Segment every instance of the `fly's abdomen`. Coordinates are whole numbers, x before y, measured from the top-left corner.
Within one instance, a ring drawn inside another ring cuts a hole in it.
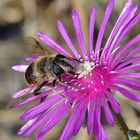
[[[48,80],[46,81],[51,82],[56,79],[56,76],[53,71],[53,67],[54,63],[53,65],[54,58],[52,57],[45,57],[41,59],[37,62],[39,63],[36,63],[36,68],[39,73],[43,76],[44,80]]]
[[[25,78],[28,83],[28,84],[33,85],[31,84],[36,84],[37,82],[37,77],[34,67],[35,64],[33,63],[32,62],[26,70],[25,74]]]

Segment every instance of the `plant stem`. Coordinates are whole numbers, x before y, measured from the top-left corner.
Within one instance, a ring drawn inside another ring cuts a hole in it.
[[[129,131],[129,129],[123,118],[120,114],[115,114],[117,113],[113,112],[116,123],[120,130],[122,130],[125,136],[126,136],[126,140],[129,140],[127,132]]]

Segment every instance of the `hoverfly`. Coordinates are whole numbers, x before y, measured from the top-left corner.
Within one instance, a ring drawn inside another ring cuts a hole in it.
[[[33,92],[34,95],[38,95],[39,94],[38,92],[44,85],[48,83],[52,83],[53,87],[54,87],[57,80],[59,80],[61,83],[61,76],[66,73],[73,74],[73,70],[74,70],[73,66],[72,66],[70,61],[69,58],[65,57],[65,56],[60,54],[52,55],[51,55],[45,47],[38,41],[35,38],[29,37],[26,39],[26,43],[27,47],[31,47],[34,51],[35,52],[41,56],[36,60],[31,63],[28,67],[25,72],[25,79],[29,85],[38,85],[37,87]]]

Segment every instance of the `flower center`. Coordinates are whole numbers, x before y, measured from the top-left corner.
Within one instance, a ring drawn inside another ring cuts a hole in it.
[[[89,94],[90,94],[94,95],[100,93],[102,94],[106,90],[112,86],[113,80],[115,76],[114,74],[109,71],[105,65],[100,65],[96,64],[93,62],[84,62],[79,65],[79,69],[78,69],[77,73],[80,73],[79,74],[76,81],[75,82],[75,86],[78,87],[78,90],[82,90],[84,93]]]
[[[85,61],[85,62],[80,64],[78,67],[78,69],[76,73],[80,74],[78,76],[78,78],[80,78],[86,75],[93,70],[91,69],[94,69],[95,65],[95,63],[93,62]]]

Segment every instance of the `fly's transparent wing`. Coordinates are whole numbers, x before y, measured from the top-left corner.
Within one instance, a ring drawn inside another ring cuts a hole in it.
[[[43,44],[34,38],[32,37],[26,37],[25,40],[25,45],[30,52],[41,55],[49,55],[50,54],[46,47],[43,45],[45,44]]]

